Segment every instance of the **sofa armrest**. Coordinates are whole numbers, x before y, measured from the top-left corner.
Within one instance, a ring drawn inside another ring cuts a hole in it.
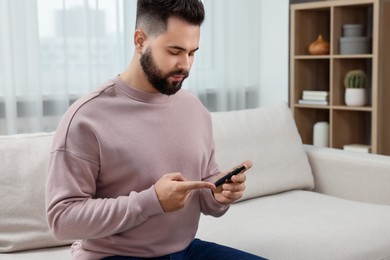
[[[381,204],[390,205],[390,157],[388,156],[345,151],[331,148],[316,147],[311,145],[304,145],[313,173],[315,182],[315,191],[333,196],[357,201]]]

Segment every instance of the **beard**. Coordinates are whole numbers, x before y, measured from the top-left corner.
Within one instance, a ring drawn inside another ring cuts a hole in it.
[[[170,73],[163,74],[156,64],[153,58],[150,47],[145,52],[145,53],[141,55],[140,62],[142,68],[148,80],[153,87],[159,92],[166,95],[172,95],[178,92],[181,88],[183,81],[189,76],[189,72],[185,70],[181,69],[169,72]],[[172,81],[171,84],[168,80],[170,76],[177,75],[177,74],[184,75],[183,79],[179,81]]]

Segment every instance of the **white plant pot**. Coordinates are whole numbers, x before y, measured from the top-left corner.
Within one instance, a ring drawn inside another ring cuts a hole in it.
[[[364,106],[366,103],[366,89],[364,88],[346,88],[345,95],[345,102],[347,106]]]

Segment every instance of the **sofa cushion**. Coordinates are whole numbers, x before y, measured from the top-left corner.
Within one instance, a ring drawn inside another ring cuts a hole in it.
[[[47,248],[35,249],[31,250],[21,251],[9,253],[4,253],[0,254],[0,259],[3,260],[67,260],[72,259],[70,245],[66,246]]]
[[[232,205],[227,213],[221,219],[202,215],[197,235],[198,238],[222,244],[250,252],[273,260],[292,259],[306,260],[321,259],[344,260],[390,259],[390,207],[341,199],[310,191],[296,190],[270,196],[266,196],[245,201]]]
[[[0,252],[7,252],[37,248],[61,245],[68,243],[63,241],[59,242],[52,237],[47,224],[45,210],[45,181],[52,139],[52,134],[43,133],[41,134],[17,135],[0,137],[0,196],[1,200],[0,207]]]
[[[237,111],[221,112],[212,113],[213,129],[216,148],[216,159],[219,166],[222,171],[227,170],[246,160],[251,160],[254,166],[247,173],[246,192],[241,200],[272,194],[295,189],[311,189],[315,186],[310,166],[294,121],[291,112],[286,103],[276,105],[266,106],[260,108]]]

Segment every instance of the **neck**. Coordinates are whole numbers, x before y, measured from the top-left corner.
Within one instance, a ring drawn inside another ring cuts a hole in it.
[[[120,78],[128,85],[134,88],[141,90],[145,92],[154,93],[158,91],[151,85],[141,67],[138,59],[134,56],[132,60],[127,68],[124,72],[120,74]]]

